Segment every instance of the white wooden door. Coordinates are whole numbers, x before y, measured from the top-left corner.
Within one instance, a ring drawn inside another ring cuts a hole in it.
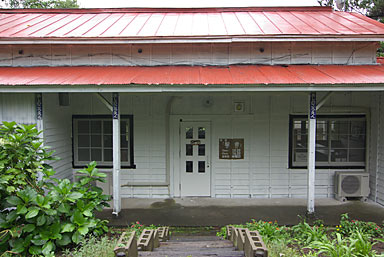
[[[211,178],[210,150],[211,146],[210,141],[210,122],[181,122],[180,125],[180,168],[180,178],[181,196],[210,196]]]

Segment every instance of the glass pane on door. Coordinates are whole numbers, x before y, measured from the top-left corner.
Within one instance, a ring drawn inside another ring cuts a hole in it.
[[[186,144],[186,156],[192,156],[193,154],[193,145],[191,144]]]
[[[186,161],[186,172],[189,173],[193,173],[193,161]]]
[[[193,127],[189,127],[187,128],[186,129],[186,139],[193,139]]]
[[[198,164],[198,172],[201,173],[205,173],[205,161],[199,161]]]

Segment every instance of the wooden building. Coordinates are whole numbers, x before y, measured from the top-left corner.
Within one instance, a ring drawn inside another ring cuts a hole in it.
[[[384,40],[384,25],[359,14],[334,11],[327,7],[273,7],[265,8],[80,9],[74,10],[0,10],[0,120],[39,124],[46,144],[52,148],[60,159],[51,163],[60,178],[72,178],[77,170],[93,160],[97,161],[100,169],[108,173],[108,183],[103,186],[106,192],[114,196],[114,211],[117,215],[121,209],[120,198],[159,198],[199,196],[217,198],[308,198],[308,212],[313,212],[315,198],[334,198],[337,186],[334,181],[336,172],[358,172],[359,176],[369,175],[370,199],[384,206],[384,68],[376,58],[378,43]]]

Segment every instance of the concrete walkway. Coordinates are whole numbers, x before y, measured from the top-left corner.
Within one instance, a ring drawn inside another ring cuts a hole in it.
[[[293,225],[298,223],[299,219],[298,215],[305,216],[306,210],[306,199],[225,199],[203,198],[175,198],[173,199],[123,199],[122,202],[123,209],[118,217],[113,217],[111,209],[106,209],[99,213],[97,217],[110,220],[109,226],[126,226],[134,222],[139,221],[144,224],[149,224],[173,226],[223,226],[229,224],[236,224],[248,222],[252,219],[270,221],[276,221],[282,225]],[[340,215],[347,212],[351,218],[367,221],[372,221],[380,224],[384,222],[384,207],[371,202],[365,203],[358,201],[354,201],[340,202],[333,199],[318,199],[315,204],[316,218],[324,220],[325,224],[330,225],[335,225],[339,223]]]

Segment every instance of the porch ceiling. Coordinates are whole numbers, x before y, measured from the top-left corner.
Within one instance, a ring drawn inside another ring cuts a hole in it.
[[[25,87],[34,89],[43,88],[76,88],[80,89],[85,87],[110,89],[116,87],[127,90],[134,88],[171,88],[183,91],[192,88],[207,89],[220,87],[225,89],[248,88],[266,88],[270,89],[277,88],[297,88],[315,90],[313,87],[340,88],[357,87],[361,88],[372,87],[381,90],[384,83],[384,65],[358,65],[354,66],[340,65],[294,65],[274,66],[252,65],[236,65],[224,67],[178,66],[136,67],[0,67],[0,91],[10,91],[4,89]]]

